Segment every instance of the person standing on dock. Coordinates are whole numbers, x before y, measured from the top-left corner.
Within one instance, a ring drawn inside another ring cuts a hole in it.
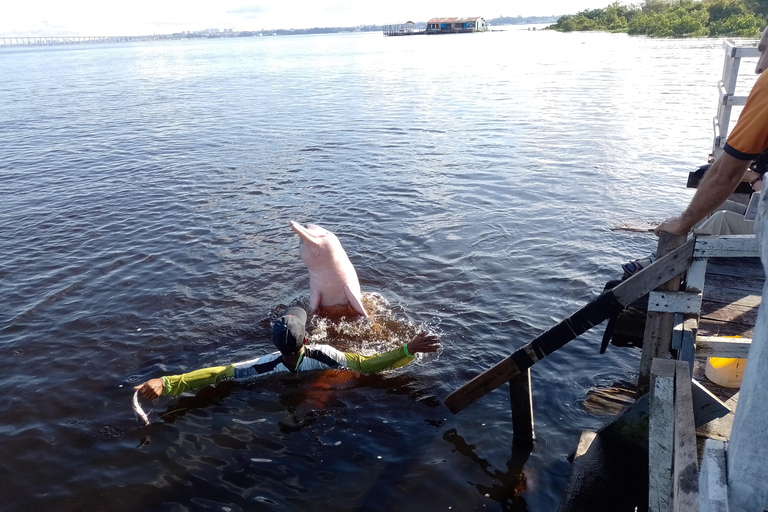
[[[760,307],[742,383],[739,402],[735,413],[730,439],[727,444],[727,507],[734,512],[763,510],[768,504],[768,443],[765,436],[765,426],[768,420],[768,309],[763,302]],[[764,73],[768,68],[768,28],[764,28],[758,47],[760,55],[755,71],[759,76],[749,95],[745,106],[733,131],[728,138],[723,152],[707,172],[690,203],[681,216],[665,220],[654,230],[657,235],[662,231],[683,236],[698,222],[721,205],[734,190],[752,161],[768,147],[768,73]],[[764,269],[768,269],[768,192],[760,198],[759,211],[755,230]]]
[[[699,185],[695,194],[685,211],[678,217],[669,218],[660,224],[655,230],[657,236],[663,231],[676,235],[686,234],[700,221],[713,212],[731,195],[749,168],[750,163],[768,148],[768,73],[763,73],[768,67],[768,27],[763,32],[758,47],[760,55],[755,72],[760,75],[748,97],[747,102],[732,133],[728,137],[724,151],[715,161],[707,172]]]

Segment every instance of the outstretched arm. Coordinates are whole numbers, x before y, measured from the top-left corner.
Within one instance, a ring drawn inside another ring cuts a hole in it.
[[[407,364],[413,360],[416,353],[421,352],[437,352],[441,347],[439,335],[423,332],[419,332],[412,340],[398,348],[383,353],[367,356],[351,353],[345,353],[348,368],[352,370],[364,373],[371,373],[393,368],[398,368]]]
[[[692,229],[696,224],[718,208],[733,192],[743,177],[750,164],[750,160],[740,160],[724,152],[717,159],[706,173],[688,207],[679,217],[670,218],[661,223],[654,231],[657,236],[663,231],[676,235],[683,235]]]
[[[153,399],[163,395],[178,395],[185,391],[199,388],[208,385],[214,384],[221,381],[234,379],[234,365],[223,366],[206,368],[183,374],[152,379],[134,388],[138,391],[141,396],[146,399]]]

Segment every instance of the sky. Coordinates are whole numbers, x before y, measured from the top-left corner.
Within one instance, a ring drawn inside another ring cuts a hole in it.
[[[535,2],[516,0],[386,0],[382,1],[360,0],[135,0],[128,1],[92,0],[6,0],[0,8],[0,37],[38,36],[104,36],[166,34],[177,32],[211,29],[257,30],[390,24],[425,21],[433,17],[460,17],[481,16],[488,20],[501,16],[546,16],[570,14],[586,9],[605,7],[613,0],[539,0]]]

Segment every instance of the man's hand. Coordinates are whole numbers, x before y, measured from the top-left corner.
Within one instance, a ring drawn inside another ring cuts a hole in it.
[[[654,229],[655,236],[659,236],[662,231],[675,235],[682,235],[686,234],[690,231],[691,227],[684,223],[680,217],[673,217],[664,221]]]
[[[407,345],[408,354],[414,355],[419,352],[437,352],[441,347],[440,336],[426,332],[419,332]]]
[[[163,380],[159,378],[155,379],[152,379],[138,386],[135,386],[134,389],[138,390],[140,396],[146,399],[154,399],[162,395],[163,387]]]

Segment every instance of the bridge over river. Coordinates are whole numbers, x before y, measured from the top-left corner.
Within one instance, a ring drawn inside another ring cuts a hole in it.
[[[113,43],[149,41],[171,39],[171,35],[147,35],[145,36],[102,36],[60,37],[0,37],[0,47],[21,46],[35,46],[56,45],[79,44]]]

